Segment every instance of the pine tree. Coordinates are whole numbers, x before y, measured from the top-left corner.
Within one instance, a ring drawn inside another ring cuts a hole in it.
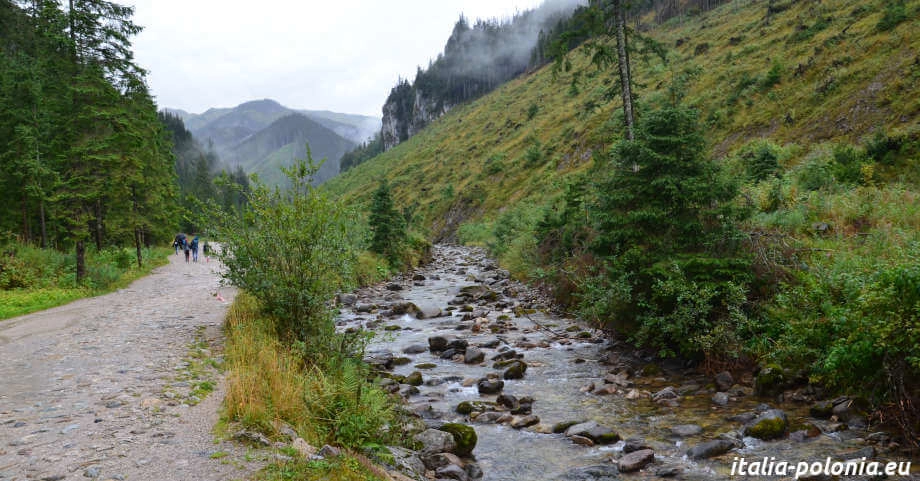
[[[388,183],[385,178],[373,195],[369,221],[373,233],[370,248],[374,252],[384,256],[392,263],[398,263],[401,245],[406,236],[405,220],[401,213],[395,208]]]

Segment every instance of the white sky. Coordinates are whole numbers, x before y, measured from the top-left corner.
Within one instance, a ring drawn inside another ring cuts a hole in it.
[[[136,62],[149,71],[148,80],[159,107],[179,108],[198,114],[211,107],[231,107],[249,100],[272,98],[289,107],[380,116],[383,102],[400,75],[413,80],[418,65],[424,66],[442,50],[455,22],[462,12],[472,21],[477,18],[506,17],[538,5],[542,0],[378,0],[294,1],[272,0],[251,1],[227,0],[118,0],[122,4],[136,6],[134,21],[145,28],[134,40]]]

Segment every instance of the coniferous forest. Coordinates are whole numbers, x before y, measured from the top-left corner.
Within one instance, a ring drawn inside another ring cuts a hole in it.
[[[158,243],[167,245],[178,228],[191,231],[198,228],[187,213],[195,207],[191,197],[203,201],[214,199],[226,206],[241,205],[240,185],[247,186],[249,181],[241,171],[216,175],[219,165],[218,157],[195,142],[178,117],[158,112],[145,80],[146,71],[134,61],[130,39],[142,29],[132,21],[133,8],[102,0],[70,1],[36,0],[22,3],[5,0],[0,1],[0,193],[0,234],[5,242],[76,253],[76,283],[85,275],[84,255],[87,245],[98,251],[111,246],[136,248],[138,265],[142,262],[141,249]]]

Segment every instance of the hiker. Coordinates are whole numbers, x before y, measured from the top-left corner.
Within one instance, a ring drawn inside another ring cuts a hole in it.
[[[190,245],[192,256],[192,261],[198,263],[198,257],[199,239],[198,235],[195,235]]]
[[[188,239],[183,238],[182,241],[182,245],[185,257],[186,264],[187,263],[188,263],[190,259],[190,246],[187,240]]]
[[[203,255],[204,253],[206,259],[206,263],[208,263],[210,258],[211,249],[209,244],[206,240],[203,245]]]
[[[175,250],[175,254],[178,255],[179,253],[180,247],[182,247],[182,242],[185,237],[185,235],[181,233],[178,233],[175,237],[174,239],[173,246]]]

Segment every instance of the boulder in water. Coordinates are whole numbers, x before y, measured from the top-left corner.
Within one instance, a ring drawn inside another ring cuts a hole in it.
[[[477,436],[474,428],[464,424],[456,423],[448,423],[439,427],[438,430],[448,433],[452,436],[456,446],[454,450],[447,450],[461,456],[470,456],[477,443]]]
[[[770,440],[779,438],[785,435],[788,425],[788,421],[784,411],[777,409],[773,409],[765,411],[744,428],[744,435],[763,440]]]
[[[527,364],[520,360],[516,360],[511,362],[505,370],[503,374],[503,378],[508,380],[517,379],[522,379],[527,369]]]
[[[414,439],[423,445],[421,451],[422,455],[449,452],[454,452],[457,448],[457,444],[452,434],[443,430],[433,429],[428,429],[415,435]]]
[[[640,470],[654,460],[654,451],[647,449],[643,449],[626,454],[617,461],[617,466],[620,472],[632,472]]]
[[[504,382],[500,379],[492,378],[481,378],[477,383],[477,389],[480,394],[496,394],[500,393],[504,386]]]
[[[717,440],[708,441],[690,448],[686,453],[689,458],[695,460],[708,458],[720,455],[725,453],[732,449],[735,445],[731,441],[720,439],[715,439]]]

